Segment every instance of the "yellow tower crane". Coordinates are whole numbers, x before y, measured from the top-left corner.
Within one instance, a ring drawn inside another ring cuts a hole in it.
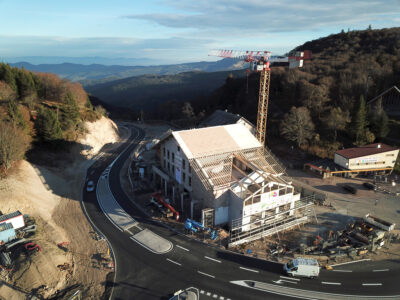
[[[288,62],[289,68],[303,67],[303,60],[311,58],[311,51],[296,52],[294,56],[271,56],[271,51],[246,51],[224,50],[212,50],[209,55],[227,58],[241,59],[250,63],[252,69],[254,66],[255,71],[260,72],[260,78],[259,95],[257,119],[256,137],[263,146],[265,144],[269,96],[270,80],[271,71],[270,66],[275,63],[280,63],[284,64]]]

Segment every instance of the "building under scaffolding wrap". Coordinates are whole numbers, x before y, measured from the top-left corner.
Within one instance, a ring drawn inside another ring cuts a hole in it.
[[[248,129],[241,124],[235,124],[172,132],[159,142],[160,168],[153,167],[154,173],[159,175],[161,180],[165,179],[165,192],[169,193],[167,185],[174,185],[173,199],[181,193],[182,208],[185,201],[190,201],[191,216],[196,215],[195,211],[202,211],[203,222],[207,219],[207,226],[228,224],[231,230],[231,243],[235,244],[256,239],[306,222],[308,218],[305,213],[304,207],[310,205],[300,200],[300,194],[296,194],[293,187],[282,166],[269,150],[265,149]],[[276,229],[271,230],[270,225]]]

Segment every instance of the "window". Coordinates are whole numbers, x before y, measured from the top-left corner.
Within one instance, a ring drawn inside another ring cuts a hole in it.
[[[170,171],[170,163],[168,161],[168,171]]]
[[[180,151],[180,146],[177,146],[177,149],[179,153]]]
[[[165,161],[164,159],[163,164],[164,170],[166,167],[166,159]]]
[[[163,155],[165,158],[166,154],[166,150],[164,146],[163,148]]]
[[[182,182],[185,183],[186,179],[186,175],[183,171],[182,176]]]
[[[192,184],[190,175],[188,178],[188,183],[190,187]]]
[[[394,154],[386,154],[386,156],[394,156]]]
[[[169,150],[167,150],[167,155],[169,161],[170,158],[170,154]]]
[[[185,164],[186,164],[184,159],[182,159],[182,169],[185,169]]]
[[[172,153],[172,163],[174,163],[174,159],[175,157],[174,153]]]
[[[189,164],[188,167],[189,174],[191,174],[191,166]]]

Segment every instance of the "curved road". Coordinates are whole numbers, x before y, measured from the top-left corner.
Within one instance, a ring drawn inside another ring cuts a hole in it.
[[[283,276],[281,264],[243,256],[202,244],[171,231],[147,218],[129,199],[121,187],[120,178],[120,171],[124,163],[145,135],[144,131],[131,125],[132,134],[128,141],[129,146],[123,145],[119,148],[128,147],[118,156],[121,149],[116,149],[105,159],[88,170],[89,179],[97,182],[103,170],[116,159],[109,173],[109,182],[110,190],[121,207],[136,220],[140,223],[140,227],[149,229],[172,242],[174,248],[166,254],[154,254],[129,238],[133,235],[128,231],[122,232],[109,221],[102,211],[97,201],[96,193],[83,192],[83,206],[92,221],[108,240],[112,247],[116,261],[116,276],[111,295],[111,299],[166,299],[175,291],[191,286],[199,288],[201,299],[221,299],[286,299],[290,297],[309,299],[357,299],[373,299],[400,294],[398,283],[400,272],[399,261],[392,261],[386,265],[375,265],[371,262],[352,264],[339,266],[333,271],[321,270],[320,277],[315,280],[300,278],[291,279]],[[106,285],[113,285],[111,281]],[[391,299],[400,299],[398,296]]]

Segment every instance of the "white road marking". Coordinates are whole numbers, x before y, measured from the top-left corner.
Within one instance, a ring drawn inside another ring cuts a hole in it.
[[[176,245],[177,247],[181,249],[189,252],[190,250],[183,247],[179,245]]]
[[[211,293],[209,292],[206,293],[207,296],[211,296]]]
[[[224,300],[225,298],[222,296],[219,297],[220,300]]]
[[[369,261],[372,259],[363,259],[359,260],[353,261],[341,263],[332,265],[330,265],[331,267],[343,265],[354,263],[355,263],[363,261]]]
[[[291,277],[281,276],[280,277],[280,278],[287,279],[291,280],[300,281],[300,279]]]
[[[364,283],[361,285],[366,286],[380,286],[383,284],[381,283]]]
[[[252,272],[259,273],[259,271],[257,270],[250,269],[242,267],[238,267],[241,269],[246,270]]]
[[[217,294],[213,294],[213,298],[218,298],[218,295]]]
[[[216,262],[221,263],[221,261],[207,256],[204,256],[205,258]]]
[[[212,278],[215,278],[215,276],[209,274],[199,271],[197,271],[198,273]]]
[[[181,266],[181,263],[179,263],[168,258],[166,259],[171,262],[180,266]]]
[[[351,270],[333,270],[331,271],[338,272],[354,272]]]
[[[292,281],[281,279],[280,279],[276,281],[271,281],[277,284],[281,284],[283,282],[295,284],[297,284],[297,282],[296,281]]]
[[[204,290],[200,290],[200,294],[204,294],[206,292]]]
[[[373,272],[380,272],[389,271],[389,269],[383,269],[379,270],[373,270]]]
[[[334,285],[341,285],[341,283],[335,282],[326,282],[322,281],[321,283],[323,284]]]

